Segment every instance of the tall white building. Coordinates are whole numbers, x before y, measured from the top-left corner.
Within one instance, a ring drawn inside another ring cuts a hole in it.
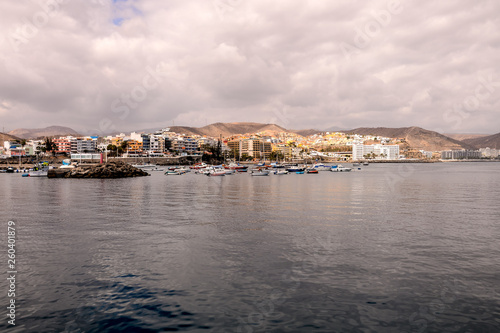
[[[393,160],[399,158],[399,145],[386,145],[376,144],[370,145],[356,144],[352,144],[352,160],[361,160],[366,158],[365,156],[367,155],[376,156],[373,158],[378,159]]]

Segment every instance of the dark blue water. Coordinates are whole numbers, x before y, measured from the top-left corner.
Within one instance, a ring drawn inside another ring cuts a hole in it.
[[[436,164],[373,164],[355,172],[255,177],[245,174],[223,177],[209,177],[198,175],[166,176],[159,172],[144,178],[104,180],[24,178],[19,175],[0,174],[2,244],[6,243],[7,220],[14,220],[17,226],[17,326],[9,328],[4,309],[0,328],[12,332],[147,332],[172,331],[247,332],[500,332],[500,163],[440,163]],[[0,284],[3,310],[7,305],[5,273]],[[4,249],[2,272],[7,270],[6,245]]]

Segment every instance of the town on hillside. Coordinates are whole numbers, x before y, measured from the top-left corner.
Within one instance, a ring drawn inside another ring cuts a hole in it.
[[[234,134],[226,137],[178,133],[167,127],[150,133],[138,132],[123,133],[101,137],[97,136],[55,136],[36,139],[4,138],[0,153],[2,159],[21,157],[31,157],[40,158],[57,156],[79,161],[98,161],[104,158],[187,158],[191,161],[202,159],[222,161],[231,160],[240,162],[265,160],[286,161],[313,160],[330,162],[337,161],[359,161],[363,160],[382,161],[411,160],[427,161],[477,159],[495,159],[499,157],[499,150],[492,148],[470,149],[428,150],[411,146],[405,138],[395,138],[372,135],[366,135],[338,132],[321,132],[306,136],[291,132],[283,131],[279,132],[265,131],[248,134]]]

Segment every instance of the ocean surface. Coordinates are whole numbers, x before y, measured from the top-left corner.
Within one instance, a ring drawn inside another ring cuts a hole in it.
[[[223,177],[208,177],[200,175],[167,176],[155,171],[151,177],[106,180],[23,178],[18,174],[0,174],[2,271],[7,272],[7,221],[16,222],[17,239],[16,266],[16,327],[7,324],[7,273],[0,280],[1,332],[151,332],[172,331],[229,332],[500,332],[500,163],[438,163],[433,164],[372,164],[350,173],[322,172],[315,174],[253,177],[246,173]]]

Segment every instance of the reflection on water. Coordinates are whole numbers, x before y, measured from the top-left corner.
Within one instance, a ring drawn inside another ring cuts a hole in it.
[[[3,222],[12,219],[18,224],[19,294],[18,324],[11,332],[38,332],[47,331],[86,332],[188,330],[261,332],[276,331],[385,331],[389,332],[498,331],[500,325],[498,284],[500,259],[498,198],[500,181],[500,163],[443,163],[439,164],[389,165],[372,165],[351,173],[254,177],[244,174],[213,178],[191,174],[175,177],[155,173],[151,177],[115,180],[49,179],[29,179],[14,175],[0,175]],[[7,287],[4,279],[0,288]]]

